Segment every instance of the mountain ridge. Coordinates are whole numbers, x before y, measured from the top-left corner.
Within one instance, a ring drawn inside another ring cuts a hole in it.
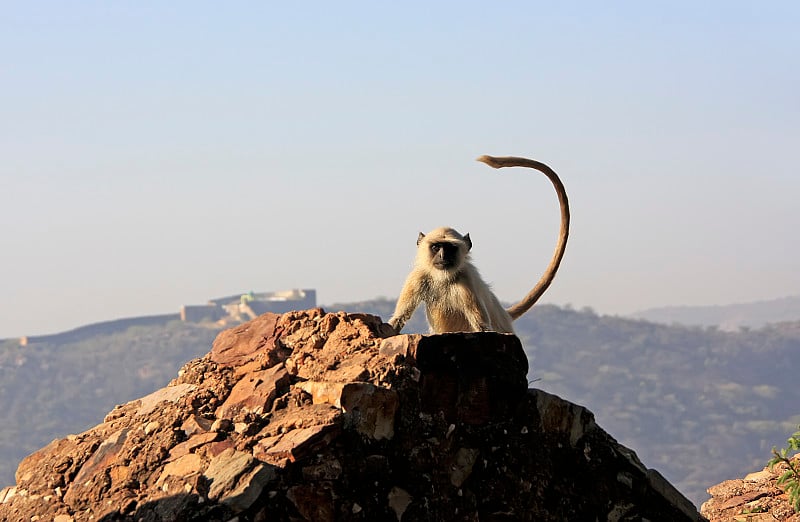
[[[684,305],[655,307],[635,312],[629,316],[635,318],[666,324],[677,323],[692,326],[715,326],[726,331],[734,331],[744,328],[760,328],[768,324],[800,320],[800,296],[789,296],[780,298],[723,305],[702,305],[696,306]]]
[[[280,314],[268,313],[219,333],[206,355],[186,363],[166,387],[113,408],[101,423],[81,433],[56,440],[25,458],[17,469],[15,486],[0,489],[0,518],[12,522],[46,518],[57,522],[114,521],[240,521],[425,520],[646,520],[670,522],[704,520],[695,507],[655,469],[646,467],[633,450],[622,446],[597,424],[590,410],[527,385],[528,360],[518,336],[491,332],[432,335],[396,334],[380,317],[363,313],[327,313],[318,308]]]
[[[605,428],[622,443],[638,450],[643,459],[655,466],[698,506],[706,499],[708,486],[760,467],[769,459],[772,445],[781,445],[800,422],[795,406],[800,402],[800,393],[794,383],[800,368],[795,354],[800,353],[800,322],[772,325],[754,331],[726,332],[711,328],[665,325],[549,305],[538,305],[514,324],[532,365],[528,379],[549,392],[590,408]],[[221,327],[175,322],[156,327],[138,326],[66,344],[34,344],[23,348],[15,339],[0,343],[0,391],[7,407],[0,413],[0,483],[11,483],[13,470],[22,457],[61,434],[79,432],[97,423],[105,412],[115,405],[146,394],[168,382],[186,361],[202,355]],[[327,305],[326,311],[366,312],[388,318],[395,302],[388,298],[356,303]],[[406,332],[427,332],[424,315],[420,310],[406,327]]]

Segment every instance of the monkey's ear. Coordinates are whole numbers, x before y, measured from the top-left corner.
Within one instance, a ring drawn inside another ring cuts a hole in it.
[[[472,242],[470,238],[469,233],[467,233],[463,238],[463,239],[467,246],[467,251],[471,250],[472,246]]]
[[[417,246],[419,245],[421,241],[425,238],[425,234],[424,234],[421,232],[420,231],[417,241]]]

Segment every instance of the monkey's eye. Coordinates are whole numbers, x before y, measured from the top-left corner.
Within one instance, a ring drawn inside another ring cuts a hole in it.
[[[441,249],[441,245],[437,244],[433,244],[430,246],[430,250],[434,253],[436,253]]]

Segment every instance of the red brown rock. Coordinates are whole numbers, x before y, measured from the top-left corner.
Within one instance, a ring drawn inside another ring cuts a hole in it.
[[[207,356],[187,363],[168,387],[116,408],[96,428],[54,442],[23,460],[16,474],[17,485],[0,491],[0,520],[12,522],[38,520],[166,522],[174,520],[237,521],[418,520],[648,520],[690,521],[702,519],[692,505],[654,470],[647,469],[632,451],[618,444],[595,424],[591,412],[544,392],[527,388],[527,357],[515,335],[490,333],[396,336],[379,317],[362,314],[329,313],[316,309],[279,315],[267,314],[219,334]],[[757,502],[769,496],[741,496],[726,499],[727,505]]]
[[[291,462],[295,462],[309,455],[318,449],[327,445],[340,431],[338,424],[329,424],[325,425],[318,425],[306,428],[295,429],[280,437],[278,441],[269,440],[270,446],[265,448],[265,456],[269,461],[287,459]]]
[[[196,415],[191,415],[185,420],[181,426],[181,430],[185,433],[186,436],[191,436],[197,433],[201,433],[209,431],[213,423],[212,419],[207,419],[195,414]]]
[[[711,498],[702,505],[701,512],[712,522],[760,522],[764,521],[800,522],[800,513],[796,513],[792,508],[789,497],[777,483],[778,477],[788,469],[782,462],[771,469],[767,467],[760,471],[752,473],[741,479],[728,480],[707,489]],[[800,453],[794,457],[793,461],[800,465]]]
[[[195,451],[198,448],[209,443],[216,441],[218,435],[217,432],[207,432],[194,435],[187,440],[178,444],[171,448],[167,460],[168,462],[184,456],[185,455]]]
[[[65,502],[80,505],[85,499],[90,497],[98,484],[103,484],[111,478],[107,475],[112,467],[117,461],[117,457],[123,446],[130,428],[122,428],[105,440],[82,466],[74,478],[64,497]]]
[[[281,316],[273,313],[267,313],[240,325],[224,331],[219,334],[213,344],[209,356],[210,360],[222,366],[235,367],[245,365],[260,357],[264,357],[270,365],[281,361],[281,354],[275,350],[275,343],[282,330],[278,323]]]
[[[346,421],[352,424],[358,433],[376,440],[394,438],[394,421],[398,406],[398,396],[395,391],[368,383],[354,382],[344,385],[338,402],[346,415]]]
[[[289,384],[289,375],[283,363],[279,363],[274,366],[265,370],[252,372],[243,376],[232,389],[227,399],[217,410],[215,417],[225,419],[235,419],[241,414],[253,413],[257,415],[269,411],[275,399]]]
[[[139,400],[139,405],[136,411],[136,415],[147,415],[159,406],[163,402],[176,402],[185,395],[196,389],[196,385],[185,383],[172,386],[170,386],[154,392],[146,396]]]

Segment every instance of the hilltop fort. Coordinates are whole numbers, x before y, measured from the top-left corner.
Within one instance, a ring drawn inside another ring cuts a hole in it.
[[[160,325],[177,320],[196,323],[209,322],[217,322],[221,326],[227,326],[249,320],[268,312],[280,314],[294,310],[307,309],[316,307],[316,289],[291,289],[289,290],[238,294],[212,299],[205,304],[197,305],[183,305],[177,313],[118,319],[94,323],[64,332],[46,335],[20,337],[19,342],[21,346],[47,342],[60,343],[72,342],[98,334],[124,330],[132,326],[149,326]]]

